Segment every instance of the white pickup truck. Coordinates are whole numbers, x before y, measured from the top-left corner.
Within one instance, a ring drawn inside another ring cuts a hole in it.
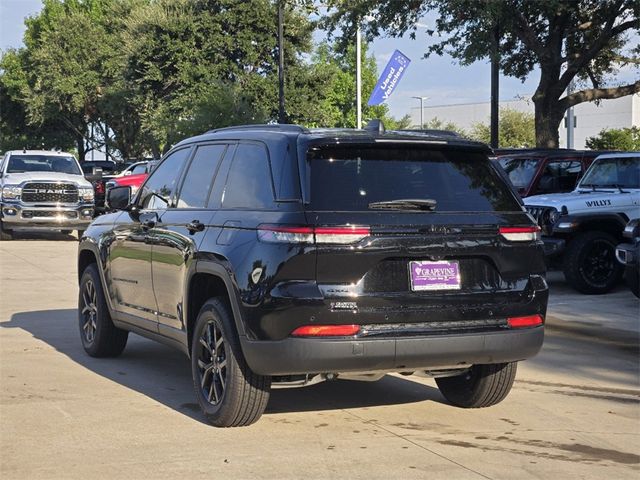
[[[63,152],[31,150],[7,151],[0,164],[0,239],[11,240],[13,231],[23,229],[62,230],[65,234],[77,229],[79,238],[92,220],[94,211],[94,190],[90,182],[85,179],[77,160],[70,154]]]
[[[589,294],[607,293],[621,278],[623,267],[616,261],[615,252],[616,246],[621,240],[627,222],[640,217],[640,152],[602,154],[597,157],[582,178],[573,192],[532,196],[524,199],[526,209],[537,221],[542,230],[545,252],[550,267],[558,267],[562,269],[569,284],[578,291]]]

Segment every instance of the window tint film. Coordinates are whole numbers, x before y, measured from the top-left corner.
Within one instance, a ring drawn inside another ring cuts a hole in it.
[[[222,208],[273,209],[274,200],[271,174],[267,152],[264,146],[249,144],[240,144],[237,149],[228,176],[222,199]]]
[[[191,162],[183,184],[177,206],[179,208],[203,208],[205,207],[223,154],[227,145],[218,145],[206,145],[198,147],[192,161]]]
[[[171,153],[153,172],[147,180],[143,187],[140,197],[139,203],[143,209],[164,209],[169,207],[171,197],[175,192],[179,178],[190,151],[190,148],[184,148]]]
[[[413,145],[404,147],[326,147],[309,151],[311,210],[348,211],[367,210],[370,203],[406,199],[430,199],[438,202],[434,211],[521,211],[521,207],[504,181],[491,165],[486,154],[459,150],[438,150]]]
[[[613,187],[640,188],[640,157],[605,158],[594,162],[579,185],[582,187]]]

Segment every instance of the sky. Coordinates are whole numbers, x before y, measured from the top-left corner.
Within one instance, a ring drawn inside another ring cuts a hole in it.
[[[412,61],[400,83],[387,103],[393,116],[399,118],[409,113],[411,108],[419,108],[419,100],[411,97],[418,96],[426,96],[425,107],[430,106],[482,102],[488,102],[490,98],[490,66],[488,62],[477,62],[469,66],[463,67],[459,65],[449,56],[432,56],[427,59],[422,58],[429,41],[425,33],[426,26],[433,24],[433,19],[428,16],[420,21],[415,41],[407,35],[401,38],[377,38],[370,46],[371,53],[375,55],[379,73],[383,70],[388,60],[396,48],[409,57]],[[40,11],[43,3],[39,0],[0,0],[0,50],[21,47],[24,31],[24,19]],[[500,100],[510,100],[516,98],[530,98],[535,90],[539,77],[538,72],[533,72],[524,84],[515,78],[500,76]],[[620,74],[620,80],[637,78],[638,72],[629,70]],[[367,100],[370,92],[363,92],[363,103]]]

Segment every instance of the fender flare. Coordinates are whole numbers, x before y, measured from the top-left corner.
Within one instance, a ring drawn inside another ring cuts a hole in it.
[[[193,275],[200,273],[205,273],[216,277],[223,281],[227,290],[231,308],[238,335],[242,339],[246,337],[246,330],[242,318],[240,304],[236,287],[230,273],[223,264],[215,261],[201,259],[196,261],[195,267],[190,273],[185,285],[185,300],[189,297],[189,290]],[[185,320],[189,318],[189,310],[188,301],[185,302]]]
[[[578,231],[583,224],[593,221],[603,221],[612,222],[618,225],[621,234],[628,222],[628,218],[623,213],[605,212],[601,213],[593,212],[588,212],[586,213],[582,213],[562,215],[553,228],[553,233],[565,233]],[[558,228],[558,225],[563,223],[568,223],[572,224],[572,228]]]

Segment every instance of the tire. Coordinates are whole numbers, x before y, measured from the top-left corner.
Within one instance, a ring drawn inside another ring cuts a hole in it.
[[[492,406],[504,400],[512,388],[517,369],[517,362],[496,364],[474,365],[464,374],[451,377],[436,378],[437,385],[444,397],[453,405],[464,408],[482,408]]]
[[[129,332],[114,326],[106,302],[99,274],[95,264],[91,264],[84,270],[81,280],[80,285],[78,315],[80,335],[84,349],[91,357],[114,357],[120,355],[126,346]]]
[[[13,239],[13,233],[10,229],[5,229],[0,220],[0,240],[4,241],[8,241]]]
[[[242,353],[234,322],[227,306],[219,299],[215,298],[207,301],[200,310],[194,328],[191,349],[191,358],[193,385],[198,402],[208,421],[213,425],[219,427],[232,427],[249,425],[257,421],[265,410],[270,395],[271,378],[254,373],[247,364]]]
[[[573,289],[585,294],[603,294],[609,292],[620,281],[623,271],[623,266],[615,259],[615,249],[618,242],[613,236],[607,233],[598,231],[592,231],[579,234],[569,244],[564,257],[563,270],[566,280]]]

